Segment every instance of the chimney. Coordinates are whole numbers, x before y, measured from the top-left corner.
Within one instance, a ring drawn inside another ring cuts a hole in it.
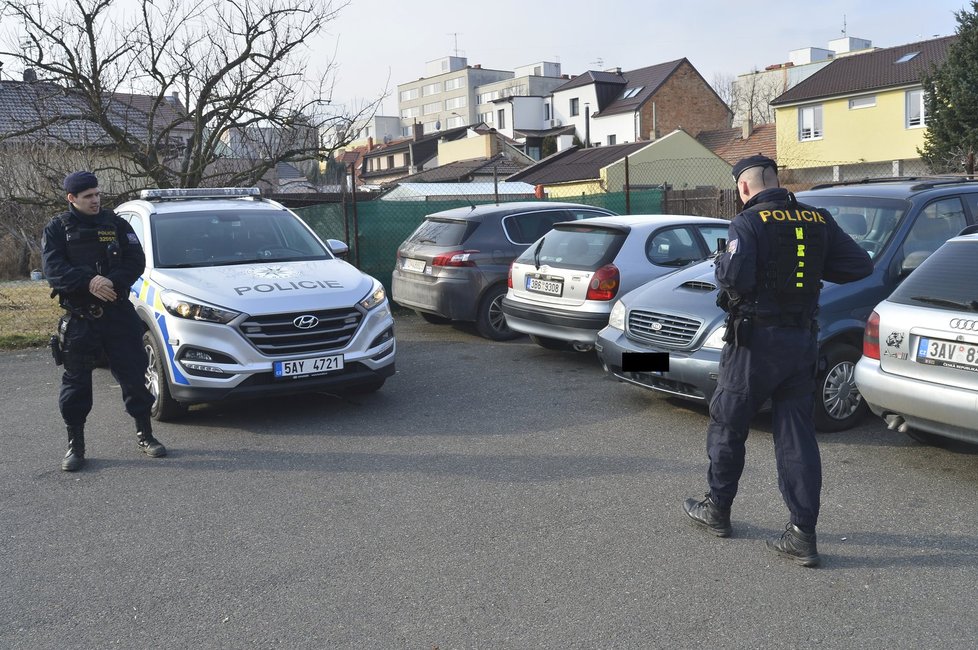
[[[371,152],[373,150],[374,146],[374,141],[373,137],[368,137],[367,142],[367,152]]]
[[[412,125],[413,129],[413,139],[416,141],[420,140],[423,136],[423,132],[424,128],[422,124],[416,122]]]
[[[23,81],[30,83],[37,82],[37,76],[35,70],[32,68],[25,68],[23,75]]]
[[[752,134],[753,128],[752,121],[749,119],[745,119],[742,124],[742,139],[745,140],[749,139],[750,135]]]
[[[165,98],[171,105],[177,106],[180,104],[179,93],[176,91],[172,91],[169,96]]]

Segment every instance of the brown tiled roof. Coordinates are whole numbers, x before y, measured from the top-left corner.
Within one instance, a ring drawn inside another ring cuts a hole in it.
[[[600,177],[600,169],[650,145],[647,140],[634,143],[587,148],[588,149],[574,148],[556,153],[525,169],[505,179],[509,181],[521,181],[532,184],[543,184],[578,181],[596,179]]]
[[[629,98],[619,97],[599,111],[599,115],[608,115],[635,111],[658,90],[663,83],[687,60],[680,59],[622,73],[626,82],[621,92],[633,88],[641,88],[640,92]]]
[[[498,179],[502,179],[525,168],[527,164],[520,161],[510,159],[505,157],[500,153],[490,158],[483,158],[466,160],[449,163],[411,175],[400,178],[397,182],[469,182],[478,177],[492,176],[494,166]]]
[[[949,45],[953,43],[958,36],[950,36],[836,58],[829,64],[773,100],[770,105],[782,105],[867,91],[917,84],[925,73],[929,72],[933,66],[941,64],[946,58]],[[915,52],[919,53],[904,63],[896,63],[900,58]]]
[[[777,160],[776,132],[776,125],[772,123],[755,126],[748,139],[744,140],[742,127],[702,132],[696,138],[699,142],[721,158],[732,165],[744,158],[752,155],[759,154]]]

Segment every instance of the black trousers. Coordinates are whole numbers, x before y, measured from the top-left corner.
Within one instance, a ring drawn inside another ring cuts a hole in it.
[[[107,357],[111,372],[120,386],[127,413],[135,418],[149,417],[154,398],[145,385],[147,358],[142,345],[142,325],[131,303],[124,301],[106,306],[100,319],[71,315],[64,336],[65,361],[59,400],[61,414],[67,425],[83,425],[93,405],[92,388],[92,373],[95,361],[103,349]]]
[[[736,496],[745,461],[745,446],[751,419],[769,398],[773,401],[773,432],[779,487],[794,524],[805,529],[814,529],[818,520],[822,479],[821,459],[815,435],[813,416],[817,346],[814,335],[809,329],[782,327],[755,326],[748,346],[727,345],[722,349],[718,387],[710,403],[710,421],[707,434],[707,450],[710,461],[708,480],[712,498],[721,507],[729,507]]]

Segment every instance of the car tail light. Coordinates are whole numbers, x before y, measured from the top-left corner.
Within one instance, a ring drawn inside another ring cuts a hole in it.
[[[470,255],[478,253],[478,250],[460,250],[444,253],[436,256],[433,260],[431,264],[436,267],[472,267],[476,266],[475,262],[470,259]]]
[[[620,273],[617,267],[612,264],[607,264],[596,271],[592,277],[587,291],[586,298],[588,300],[608,301],[614,299],[620,285]]]
[[[507,281],[507,285],[509,289],[513,288],[513,265],[511,262],[508,272]]]
[[[879,326],[880,318],[877,312],[873,311],[870,316],[865,327],[863,343],[863,355],[871,359],[880,360],[879,332]]]

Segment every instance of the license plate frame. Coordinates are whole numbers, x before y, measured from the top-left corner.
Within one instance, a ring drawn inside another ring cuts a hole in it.
[[[529,292],[558,297],[563,296],[564,281],[560,278],[548,278],[532,275],[528,275],[525,279],[525,289]]]
[[[408,271],[416,273],[424,273],[428,264],[425,261],[411,258],[403,258],[402,269]]]
[[[934,366],[949,367],[978,373],[978,344],[928,337],[921,337],[918,342],[915,359],[918,363]]]
[[[344,355],[322,355],[314,357],[285,361],[277,361],[273,363],[273,375],[275,380],[292,380],[320,376],[344,369]]]

